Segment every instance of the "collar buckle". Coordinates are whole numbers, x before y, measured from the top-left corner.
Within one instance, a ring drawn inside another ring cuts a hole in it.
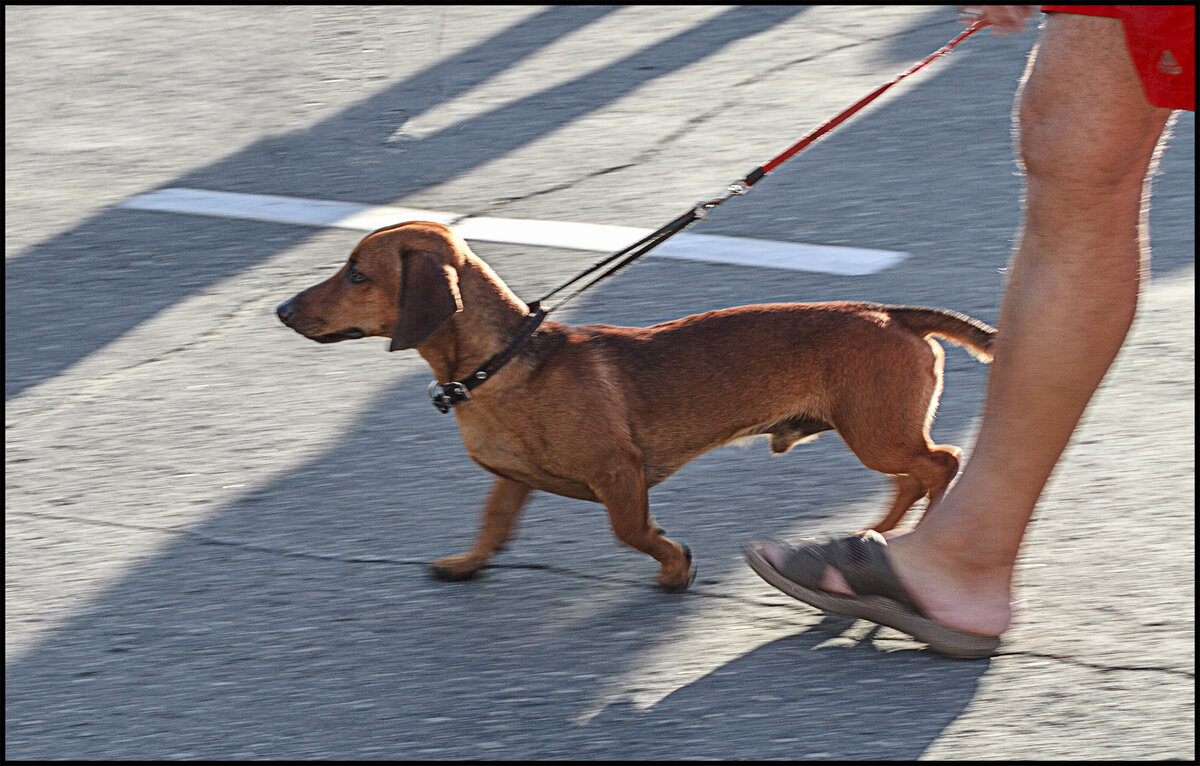
[[[453,382],[442,385],[435,380],[429,384],[428,392],[434,406],[442,413],[448,413],[451,408],[460,403],[470,400],[470,395],[466,386],[460,382]]]

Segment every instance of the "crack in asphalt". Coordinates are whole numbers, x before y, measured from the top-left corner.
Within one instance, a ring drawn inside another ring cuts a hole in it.
[[[793,66],[819,60],[839,52],[890,39],[890,35],[854,40],[813,55],[803,56],[773,65],[734,84],[728,91],[736,93],[710,109],[685,120],[682,126],[659,139],[651,146],[638,152],[629,162],[586,173],[568,181],[521,195],[499,199],[466,217],[493,214],[511,205],[534,198],[573,188],[591,179],[625,169],[637,167],[652,160],[656,156],[683,138],[696,128],[734,109],[745,100],[741,94],[737,94],[738,89],[753,85]],[[910,28],[909,33],[922,31],[945,24],[942,20]],[[821,29],[830,34],[846,35],[833,30]]]
[[[221,336],[237,326],[238,322],[257,304],[268,302],[261,296],[257,295],[237,303],[213,318],[217,321],[207,329],[197,332],[182,343],[99,374],[61,398],[56,404],[42,408],[34,408],[32,412],[21,412],[24,407],[20,397],[8,404],[17,411],[6,418],[6,431],[16,427],[23,427],[56,415],[90,401],[98,394],[126,377],[152,365],[164,362],[180,354],[193,350]]]
[[[139,531],[182,535],[200,544],[230,547],[249,552],[270,554],[283,557],[323,561],[332,563],[427,567],[429,563],[423,560],[321,553],[309,551],[295,551],[241,541],[220,539],[188,529],[173,527],[158,527],[30,511],[11,511],[7,515],[86,524]],[[1143,665],[1107,665],[1088,661],[1065,655],[1023,650],[1001,651],[992,654],[992,659],[1003,657],[1021,657],[1056,661],[1075,666],[1105,672],[1156,672],[1193,680],[1196,673],[1184,669]],[[644,581],[612,575],[589,574],[566,568],[542,564],[516,563],[490,563],[482,569],[533,570],[573,578],[629,587],[659,590],[657,586],[648,584]],[[680,596],[727,600],[743,606],[774,608],[785,608],[790,605],[692,588]],[[780,623],[792,624],[790,620],[768,616],[756,618]],[[910,640],[875,636],[875,640],[892,641]]]

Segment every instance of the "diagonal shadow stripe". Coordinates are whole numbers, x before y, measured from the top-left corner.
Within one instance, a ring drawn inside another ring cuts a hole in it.
[[[405,199],[423,181],[447,181],[519,148],[657,78],[697,61],[735,40],[758,33],[803,11],[803,7],[738,7],[574,81],[509,104],[407,146],[408,151],[394,152],[381,147],[395,128],[388,118],[399,106],[414,114],[467,90],[507,66],[613,11],[612,7],[566,6],[548,9],[407,80],[394,85],[310,129],[260,140],[216,163],[164,184],[231,191],[286,192],[296,195],[384,203]],[[233,238],[207,221],[164,221],[157,215],[110,209],[6,262],[6,400],[55,375],[185,297],[312,237],[310,229],[279,227],[246,239]],[[449,71],[455,71],[457,88],[443,92],[433,86]],[[460,67],[474,72],[475,79],[461,77]],[[47,264],[53,264],[54,280],[46,280]]]

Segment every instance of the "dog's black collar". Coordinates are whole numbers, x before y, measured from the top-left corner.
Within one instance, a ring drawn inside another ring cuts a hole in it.
[[[462,380],[441,384],[435,380],[431,382],[428,391],[434,406],[443,413],[447,413],[451,408],[471,398],[469,392],[481,385],[514,357],[519,348],[540,326],[548,312],[540,306],[540,302],[535,302],[529,305],[530,311],[526,318],[526,324],[516,338],[510,345],[487,360],[475,371]]]

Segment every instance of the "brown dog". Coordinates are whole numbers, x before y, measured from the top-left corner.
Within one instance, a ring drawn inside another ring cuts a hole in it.
[[[898,495],[876,530],[891,530],[920,497],[937,498],[958,471],[960,448],[931,443],[929,430],[942,388],[943,350],[930,335],[959,344],[987,362],[994,330],[981,322],[946,311],[851,302],[750,305],[713,311],[645,328],[594,325],[574,327],[548,321],[520,346],[517,354],[455,409],[461,436],[471,459],[499,477],[485,507],[482,530],[472,551],[431,563],[437,577],[457,580],[472,577],[509,537],[520,508],[533,488],[605,504],[617,539],[655,558],[661,564],[660,585],[669,590],[685,590],[695,576],[689,550],[663,536],[650,515],[647,491],[695,457],[740,437],[768,434],[772,452],[781,453],[822,431],[835,429],[866,466],[894,477]],[[285,325],[320,343],[372,336],[391,336],[390,350],[416,348],[441,382],[459,381],[514,340],[525,324],[528,307],[446,225],[411,222],[378,230],[361,241],[339,273],[282,304],[276,312]]]

